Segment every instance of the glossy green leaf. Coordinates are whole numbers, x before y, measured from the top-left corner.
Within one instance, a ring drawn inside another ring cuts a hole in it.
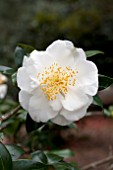
[[[103,75],[99,75],[99,90],[101,90],[105,89],[111,85],[113,84],[113,78],[108,77]]]
[[[93,96],[93,104],[102,108],[103,110],[103,105],[102,101],[98,95],[94,95],[96,96]]]
[[[31,154],[33,162],[34,161],[35,161],[46,164],[48,163],[46,155],[45,156],[44,152],[40,151],[36,151]]]
[[[16,71],[14,69],[6,66],[0,66],[0,72],[6,75],[11,75]]]
[[[10,154],[12,158],[12,160],[15,160],[25,153],[23,149],[16,145],[5,145]]]
[[[15,50],[15,54],[14,52],[15,58],[15,62],[18,67],[20,67],[22,65],[23,59],[23,58],[26,54],[25,50],[22,48],[18,46],[17,46]]]
[[[39,162],[37,162],[30,160],[19,160],[17,161],[13,161],[13,170],[47,170],[48,165],[43,164]]]
[[[12,170],[12,161],[10,153],[8,151],[4,145],[0,142],[0,170]]]
[[[44,125],[44,123],[40,122],[38,123],[32,120],[32,119],[29,114],[27,114],[26,123],[26,128],[27,132],[31,132],[35,130],[36,130]]]
[[[97,50],[90,50],[85,52],[87,57],[91,57],[98,54],[104,54],[104,52]]]
[[[67,158],[74,156],[74,153],[69,149],[65,149],[61,150],[54,150],[46,152],[46,153],[55,154],[62,157]]]
[[[32,52],[35,48],[29,45],[20,43],[19,42],[18,46],[24,49],[27,55],[28,52],[28,54]]]
[[[63,160],[63,157],[59,156],[55,154],[53,154],[47,153],[46,155],[48,160],[48,164],[51,165],[59,162]]]

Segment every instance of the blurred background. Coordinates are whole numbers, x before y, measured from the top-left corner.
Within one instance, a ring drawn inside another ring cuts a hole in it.
[[[90,58],[88,58],[96,63],[99,70],[99,73],[113,77],[113,0],[48,0],[0,0],[0,65],[3,65],[11,67],[15,67],[14,58],[14,50],[18,43],[23,43],[28,44],[33,46],[39,50],[45,50],[46,47],[56,39],[67,39],[72,41],[76,47],[82,47],[85,51],[90,50],[99,50],[103,51],[106,55],[98,55]],[[113,124],[112,120],[106,120],[103,118],[92,117],[85,120],[79,125],[79,133],[75,134],[75,131],[67,132],[63,133],[65,140],[73,139],[73,143],[70,144],[73,151],[75,149],[77,156],[73,160],[77,159],[80,164],[85,164],[91,161],[107,156],[110,147],[112,151],[113,136],[112,135]],[[9,81],[9,90],[8,92],[9,96],[13,96],[14,99],[17,98],[16,88],[12,87]],[[109,99],[109,96],[113,90],[108,90],[107,97],[107,104],[113,104],[113,94]],[[103,99],[106,103],[106,91],[102,96]],[[15,105],[16,104],[12,103],[11,107]],[[104,144],[102,143],[104,140]],[[92,152],[94,153],[92,156]]]

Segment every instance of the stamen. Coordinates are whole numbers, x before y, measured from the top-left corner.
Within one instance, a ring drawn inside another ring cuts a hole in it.
[[[68,87],[69,85],[74,86],[75,86],[76,80],[76,74],[79,72],[76,70],[74,70],[68,67],[62,68],[64,67],[58,66],[58,64],[57,63],[53,63],[49,68],[45,67],[44,71],[42,73],[38,73],[38,76],[37,77],[40,83],[40,87],[41,89],[47,97],[49,101],[50,100],[55,100],[57,96],[57,94],[61,93],[63,96],[68,93]]]

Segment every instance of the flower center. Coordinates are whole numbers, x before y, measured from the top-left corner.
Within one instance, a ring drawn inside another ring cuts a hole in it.
[[[58,63],[53,63],[50,67],[46,68],[46,66],[44,70],[42,73],[38,73],[38,76],[37,76],[40,83],[40,87],[41,89],[47,97],[49,101],[50,100],[55,100],[57,96],[57,94],[61,93],[63,96],[68,93],[68,87],[69,85],[74,86],[75,86],[76,78],[76,74],[79,72],[76,70],[74,70],[68,67],[62,67],[57,64]]]

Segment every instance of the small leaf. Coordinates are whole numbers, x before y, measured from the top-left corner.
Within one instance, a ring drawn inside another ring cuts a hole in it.
[[[42,164],[42,163],[29,160],[20,160],[16,161],[13,161],[13,170],[47,170],[48,165]]]
[[[23,149],[16,145],[5,145],[10,154],[11,154],[12,160],[15,160],[25,153]]]
[[[14,69],[6,66],[0,66],[0,72],[6,75],[11,75],[16,71]]]
[[[28,52],[28,54],[32,52],[35,48],[29,45],[20,43],[19,42],[18,46],[24,49],[27,55]]]
[[[14,52],[15,56],[15,62],[18,67],[20,67],[22,65],[23,59],[23,58],[26,54],[25,50],[22,48],[18,46],[17,46],[15,50],[15,54]]]
[[[103,75],[99,75],[99,90],[101,90],[105,89],[111,85],[113,84],[113,78],[108,77]]]
[[[64,162],[58,162],[58,163],[53,165],[56,169],[57,170],[78,170],[78,168],[76,168],[73,164]]]
[[[47,164],[47,158],[45,154],[43,153],[45,152],[40,151],[36,151],[31,154],[32,158],[32,160],[38,162],[42,163]]]
[[[104,52],[97,50],[90,50],[85,52],[87,57],[91,57],[98,54],[104,54]]]
[[[93,104],[102,108],[103,110],[103,105],[102,101],[98,95],[94,95],[96,96],[93,96]]]
[[[11,80],[12,78],[12,82],[15,86],[17,82],[17,73],[16,71],[13,75],[12,73]]]
[[[64,150],[57,150],[47,151],[49,152],[46,151],[45,153],[55,154],[62,157],[67,158],[72,157],[70,156],[74,156],[74,154],[71,150],[67,149],[62,149]]]
[[[63,157],[59,156],[55,154],[53,154],[47,153],[46,155],[48,160],[48,164],[51,165],[59,162],[63,160]]]
[[[41,122],[38,123],[32,120],[32,119],[29,114],[27,114],[26,123],[26,128],[27,132],[31,132],[43,126],[45,124]]]
[[[0,170],[12,170],[12,161],[10,153],[8,151],[4,145],[0,142]]]

